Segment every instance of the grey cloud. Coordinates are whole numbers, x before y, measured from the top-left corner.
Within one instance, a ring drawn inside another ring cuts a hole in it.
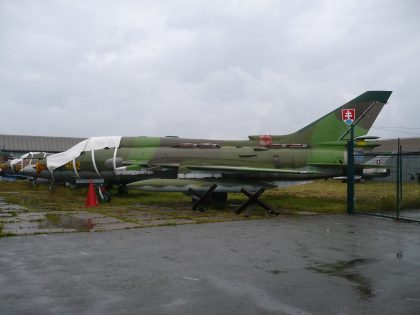
[[[4,1],[0,3],[0,109],[4,116],[13,118],[2,122],[2,133],[75,136],[112,135],[174,135],[200,137],[243,138],[250,134],[279,134],[294,131],[366,90],[377,89],[395,90],[389,102],[379,117],[376,126],[418,127],[418,111],[417,106],[420,63],[420,21],[417,16],[419,6],[416,1],[292,1],[170,1],[64,1]],[[373,128],[371,134],[387,137],[410,135]]]

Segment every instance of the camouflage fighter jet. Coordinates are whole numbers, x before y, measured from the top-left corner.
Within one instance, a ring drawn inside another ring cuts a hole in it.
[[[149,191],[165,191],[189,193],[196,201],[212,199],[221,202],[225,201],[229,192],[246,192],[254,202],[257,197],[249,192],[261,194],[264,190],[309,180],[345,176],[347,163],[346,142],[349,137],[349,126],[344,123],[343,119],[353,124],[355,138],[365,136],[392,93],[388,91],[369,91],[364,93],[294,133],[283,135],[259,135],[249,136],[249,140],[209,140],[172,137],[107,137],[89,138],[67,151],[48,157],[37,164],[37,175],[57,181],[75,181],[83,179],[98,179],[110,184],[117,184],[127,188]],[[362,138],[355,141],[355,148],[371,148],[376,145]],[[360,173],[364,167],[376,167],[370,165],[356,164],[356,173]]]

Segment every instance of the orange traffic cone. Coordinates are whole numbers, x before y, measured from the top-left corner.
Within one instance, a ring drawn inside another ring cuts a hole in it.
[[[85,205],[85,207],[91,207],[98,206],[99,202],[97,196],[95,192],[94,186],[92,181],[89,181],[89,185],[87,197]]]

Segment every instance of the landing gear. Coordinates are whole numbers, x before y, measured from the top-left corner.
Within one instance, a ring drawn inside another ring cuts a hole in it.
[[[226,192],[215,192],[212,194],[212,198],[216,206],[221,206],[225,205],[226,201],[227,201],[228,195]]]
[[[106,202],[110,202],[112,198],[111,194],[106,189],[104,185],[99,185],[97,189],[97,192],[98,198],[101,203]]]
[[[193,203],[192,209],[195,210],[199,210],[200,212],[204,212],[209,206],[210,202],[212,201],[212,197],[213,191],[217,188],[217,184],[213,184],[204,194],[202,194],[191,188],[188,190],[188,194],[192,197]]]
[[[118,195],[126,195],[128,194],[128,190],[126,186],[126,184],[122,184],[118,186]]]

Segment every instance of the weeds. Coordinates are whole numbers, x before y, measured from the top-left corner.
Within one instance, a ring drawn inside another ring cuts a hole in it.
[[[59,215],[55,213],[47,213],[45,216],[48,221],[53,224],[59,224],[60,220],[60,215]]]
[[[30,182],[19,181],[14,183],[0,182],[0,195],[9,203],[22,205],[32,211],[52,211],[56,212],[65,211],[85,211],[96,212],[128,222],[138,223],[140,219],[132,218],[133,211],[139,218],[143,212],[164,218],[193,220],[200,222],[236,220],[237,216],[231,211],[248,198],[241,194],[229,194],[228,207],[222,211],[211,208],[203,213],[190,210],[191,198],[181,193],[158,193],[131,191],[124,195],[118,195],[116,190],[111,190],[113,197],[112,202],[102,204],[98,207],[90,208],[84,208],[85,197],[87,192],[86,188],[71,189],[57,186],[53,192],[48,191],[48,185],[39,185],[33,186]],[[293,214],[301,212],[330,213],[344,213],[346,209],[346,184],[333,180],[326,181],[322,180],[309,184],[276,189],[267,192],[262,196],[262,200],[282,213]],[[356,210],[365,211],[377,210],[390,211],[395,209],[395,187],[394,183],[369,182],[363,182],[355,185]],[[420,209],[420,184],[404,184],[402,209]],[[268,216],[264,211],[257,207],[252,213],[252,219],[264,218]],[[51,216],[50,221],[55,220]]]

